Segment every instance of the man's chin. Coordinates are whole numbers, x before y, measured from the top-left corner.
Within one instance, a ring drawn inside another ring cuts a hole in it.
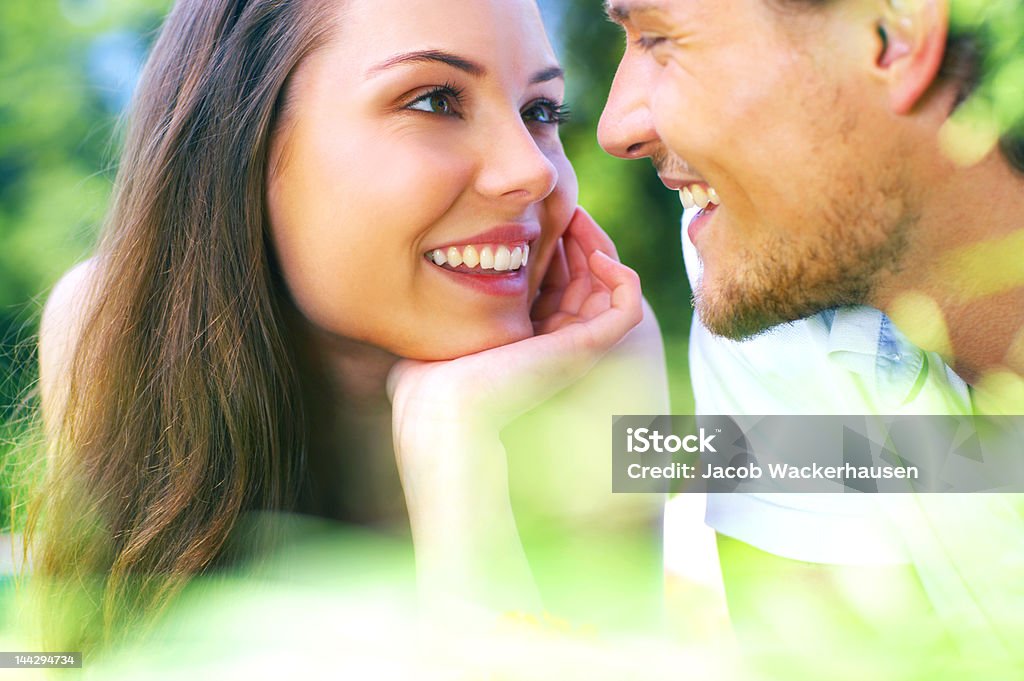
[[[814,314],[818,310],[810,309],[797,309],[792,305],[792,301],[780,301],[763,298],[744,300],[723,300],[722,298],[698,293],[695,299],[696,309],[702,323],[712,334],[734,341],[745,341],[760,335],[779,325],[790,323]]]
[[[752,317],[748,315],[732,315],[702,312],[698,307],[698,314],[702,323],[713,334],[734,341],[745,341],[762,334],[779,324],[785,323],[785,320],[769,321],[759,317]]]

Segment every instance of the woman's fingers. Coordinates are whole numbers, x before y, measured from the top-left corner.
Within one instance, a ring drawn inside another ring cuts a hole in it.
[[[613,259],[601,251],[595,251],[590,258],[592,269],[601,282],[610,289],[610,308],[605,312],[614,314],[618,323],[625,326],[623,334],[638,324],[643,316],[641,283],[636,272]]]
[[[536,333],[550,333],[569,324],[594,318],[612,305],[612,288],[592,270],[590,259],[595,252],[605,253],[613,262],[616,258],[614,244],[583,208],[577,208],[562,240],[570,280],[558,300],[557,311],[553,310],[555,296],[548,297],[544,316],[534,315]]]
[[[548,333],[497,349],[510,354],[529,353],[528,370],[517,370],[509,378],[515,389],[501,395],[506,401],[500,411],[512,417],[542,401],[576,381],[589,371],[599,359],[641,321],[643,315],[640,282],[635,272],[598,250],[592,254],[589,260],[591,272],[611,291],[607,298],[608,306],[589,319],[578,319],[573,323],[566,314],[562,326]],[[492,365],[517,366],[517,361],[503,362]],[[555,313],[553,319],[564,313]]]
[[[566,253],[571,279],[563,294],[559,307],[559,311],[567,314],[578,315],[584,302],[592,293],[599,282],[591,272],[587,257],[577,241],[568,235],[564,240]]]
[[[587,254],[583,250],[578,240],[574,236],[573,232],[570,228],[564,236],[563,241],[569,270],[570,280],[570,284],[578,279],[590,279],[590,268],[588,263]]]
[[[542,321],[558,311],[564,291],[570,280],[569,270],[563,240],[559,238],[553,255],[539,289],[538,294],[533,302],[531,312],[531,320]]]
[[[600,302],[606,296],[594,294],[609,293],[610,289],[598,278],[593,275],[589,261],[591,254],[598,251],[604,252],[613,258],[617,259],[614,245],[593,219],[582,208],[578,207],[563,238],[572,280],[567,288],[560,307],[561,312],[590,318],[600,307]]]
[[[613,241],[587,212],[581,207],[577,207],[576,212],[568,228],[567,232],[578,241],[585,254],[589,257],[590,253],[596,250],[604,252],[614,260],[620,260]]]
[[[541,290],[558,290],[562,289],[567,285],[571,278],[566,256],[563,237],[558,239],[552,258],[549,263],[541,284]]]
[[[606,290],[596,290],[585,300],[579,311],[578,316],[583,319],[591,319],[610,307],[611,303],[611,293]]]
[[[581,321],[579,316],[559,311],[542,320],[534,321],[534,328],[535,335],[547,334],[552,333],[557,330],[568,324]]]
[[[617,260],[617,253],[613,242],[584,209],[577,207],[563,237],[559,240],[557,248],[543,280],[540,291],[531,311],[531,317],[538,331],[543,332],[563,325],[570,319],[579,317],[590,318],[606,306],[611,290],[591,272],[589,257],[594,251],[602,251]]]
[[[610,293],[596,292],[584,305],[593,316],[589,318],[581,316],[579,323],[567,325],[564,333],[581,334],[573,342],[585,349],[592,348],[602,353],[614,345],[627,333],[640,322],[643,316],[642,305],[642,295],[639,278],[633,270],[613,260],[601,251],[595,251],[590,258],[591,268],[597,278],[610,289]],[[551,335],[558,335],[561,330]]]

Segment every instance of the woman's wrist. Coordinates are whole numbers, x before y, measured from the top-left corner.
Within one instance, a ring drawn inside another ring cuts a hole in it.
[[[407,505],[414,532],[424,539],[433,542],[474,541],[492,529],[514,526],[508,486],[508,474],[504,448],[496,434],[485,434],[477,430],[467,430],[460,424],[433,423],[417,432],[415,437],[396,447]],[[454,529],[462,531],[456,535]]]
[[[536,610],[540,604],[518,532],[510,501],[505,450],[496,432],[441,416],[428,418],[422,412],[413,419],[416,424],[396,446],[413,537],[420,590],[427,608],[433,612],[471,612],[474,608],[485,611]]]
[[[413,532],[419,589],[424,602],[432,611],[442,612],[450,605],[465,610],[467,605],[491,613],[512,610],[538,611],[541,603],[511,512],[504,513],[468,508],[464,513],[426,518],[422,516],[413,522]]]

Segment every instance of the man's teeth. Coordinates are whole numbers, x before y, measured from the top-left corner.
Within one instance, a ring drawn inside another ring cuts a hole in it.
[[[681,202],[684,208],[687,209],[698,207],[705,210],[709,204],[720,205],[721,201],[716,190],[713,187],[695,184],[682,188],[679,192]]]
[[[446,249],[436,249],[427,254],[428,259],[438,266],[447,265],[455,269],[461,265],[471,269],[476,269],[500,271],[515,271],[527,265],[530,249],[526,243],[522,246],[493,245],[480,246],[468,245],[461,248],[453,246]]]

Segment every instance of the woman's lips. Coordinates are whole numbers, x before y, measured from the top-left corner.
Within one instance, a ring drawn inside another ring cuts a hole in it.
[[[526,266],[530,252],[530,243],[522,242],[491,244],[471,244],[463,246],[450,246],[446,249],[438,248],[426,253],[425,257],[439,267],[447,266],[453,268],[463,266],[469,269],[492,270],[497,272],[514,271]]]
[[[451,241],[429,247],[428,252],[439,250],[447,251],[451,247],[463,248],[468,245],[474,245],[525,244],[534,242],[541,237],[541,226],[535,222],[524,222],[522,223],[508,223],[496,226],[474,235],[464,237],[457,241]]]
[[[526,274],[530,251],[529,243],[508,243],[501,244],[467,245],[462,247],[450,246],[447,251],[439,248],[425,254],[428,266],[448,276],[451,280],[486,294],[514,296],[525,293],[528,283]]]
[[[428,267],[435,270],[450,280],[484,294],[504,296],[525,295],[528,287],[527,266],[529,262],[531,245],[541,237],[541,227],[535,220],[500,224],[476,234],[433,246],[423,254]]]
[[[426,266],[448,280],[460,285],[465,286],[477,292],[497,296],[514,296],[526,294],[528,285],[527,268],[523,266],[516,270],[499,271],[476,268],[469,268],[463,265],[453,268],[449,266],[439,266],[428,260]]]

